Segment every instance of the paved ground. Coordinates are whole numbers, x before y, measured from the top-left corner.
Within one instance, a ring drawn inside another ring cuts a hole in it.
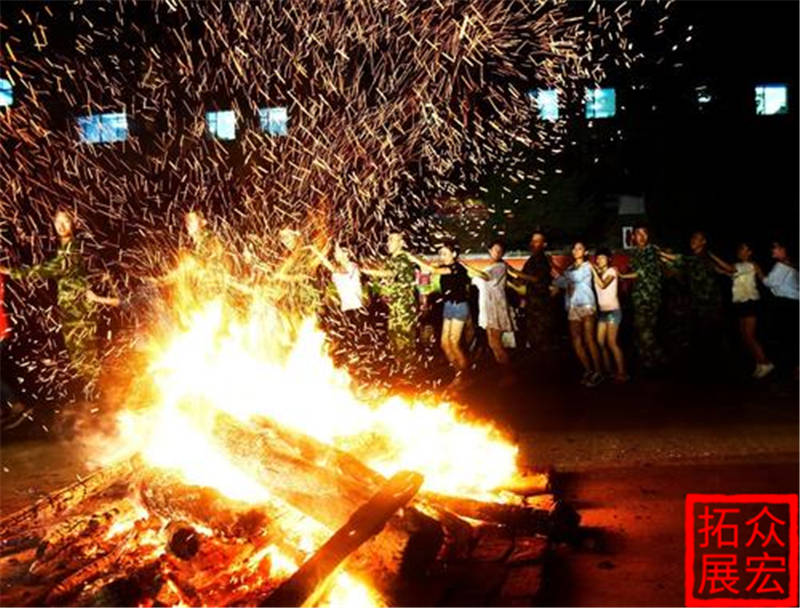
[[[577,386],[564,366],[544,366],[522,367],[522,382],[511,391],[477,400],[476,406],[517,431],[524,459],[532,465],[553,464],[564,496],[580,511],[586,539],[577,547],[559,546],[546,578],[545,602],[552,605],[601,606],[683,605],[683,511],[685,494],[696,492],[742,493],[757,492],[797,493],[798,489],[798,385],[790,379],[778,378],[758,383],[738,378],[687,378],[679,375],[660,379],[638,380],[622,386],[604,385],[592,390]]]
[[[681,379],[677,377],[636,381],[624,386],[607,385],[591,390],[575,385],[571,367],[524,364],[519,370],[520,382],[509,388],[500,388],[491,372],[463,397],[476,413],[499,420],[517,435],[524,460],[534,465],[554,465],[565,497],[578,508],[587,535],[579,547],[559,547],[546,579],[546,602],[555,605],[682,605],[683,501],[687,492],[798,492],[798,398],[796,381],[777,379],[759,383],[734,379]],[[0,484],[0,512],[7,513],[24,505],[42,493],[64,485],[86,470],[85,458],[75,445],[37,440],[3,445]]]

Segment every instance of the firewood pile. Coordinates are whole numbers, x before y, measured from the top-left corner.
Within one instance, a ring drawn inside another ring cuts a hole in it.
[[[500,502],[426,492],[421,474],[405,471],[387,479],[351,455],[266,420],[245,424],[223,413],[215,420],[217,436],[232,459],[268,490],[271,498],[256,503],[234,500],[209,487],[194,486],[173,472],[148,465],[138,455],[100,470],[0,521],[0,601],[3,605],[102,606],[202,606],[292,606],[324,604],[338,573],[343,572],[376,592],[376,602],[391,605],[534,605],[541,585],[543,563],[553,536],[567,534],[577,523],[576,515],[553,496],[548,473],[529,473],[497,495],[509,498]],[[293,532],[310,527],[315,529],[319,541],[309,548]]]

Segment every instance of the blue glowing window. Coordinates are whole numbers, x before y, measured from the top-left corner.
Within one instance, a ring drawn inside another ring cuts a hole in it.
[[[615,88],[596,88],[594,89],[586,89],[585,98],[585,115],[587,119],[605,118],[614,117],[616,110]]]
[[[787,86],[779,84],[770,84],[768,85],[760,85],[755,87],[756,114],[761,115],[767,115],[784,114],[788,113],[788,99]]]
[[[259,109],[259,115],[261,130],[271,135],[284,136],[288,134],[288,115],[286,107],[271,107],[269,108],[263,108]]]
[[[554,89],[540,89],[538,90],[529,92],[529,96],[534,99],[538,108],[538,117],[543,120],[554,121],[558,120],[559,116],[558,90]]]
[[[81,140],[86,143],[107,143],[121,141],[126,141],[128,133],[128,125],[126,113],[107,113],[81,117],[76,118],[80,129],[81,136]]]
[[[0,78],[0,106],[9,106],[13,104],[13,90],[10,80]]]
[[[712,102],[713,100],[713,95],[709,86],[705,85],[700,85],[696,87],[695,86],[696,100],[699,106],[703,106]]]
[[[236,133],[236,118],[234,110],[226,110],[222,111],[212,111],[206,113],[206,122],[208,131],[211,135],[224,140],[231,140],[235,139]]]

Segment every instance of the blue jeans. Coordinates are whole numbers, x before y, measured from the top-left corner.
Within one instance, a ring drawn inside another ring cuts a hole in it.
[[[450,319],[461,321],[466,321],[469,315],[469,306],[467,302],[444,301],[443,317],[445,320]]]

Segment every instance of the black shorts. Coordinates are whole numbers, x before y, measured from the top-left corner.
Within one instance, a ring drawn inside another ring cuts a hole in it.
[[[758,316],[760,308],[760,302],[757,300],[750,300],[742,302],[734,302],[733,307],[737,318],[741,318],[754,317]]]

